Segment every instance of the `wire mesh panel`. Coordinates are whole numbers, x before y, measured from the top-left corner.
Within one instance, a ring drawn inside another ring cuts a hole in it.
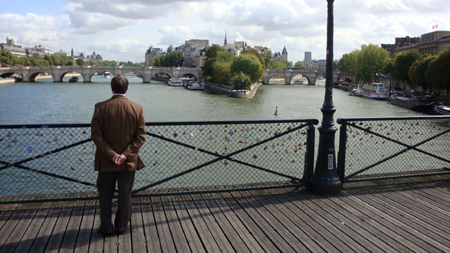
[[[450,161],[450,116],[431,116],[426,117],[385,118],[345,119],[338,119],[338,123],[342,124],[340,136],[339,164],[338,168],[342,182],[388,178],[416,176],[449,173]]]
[[[284,121],[208,122],[146,123],[147,140],[139,153],[146,167],[136,173],[133,196],[153,194],[169,194],[202,191],[210,191],[215,188],[228,189],[246,189],[258,187],[278,187],[304,184],[303,177],[307,150],[313,150],[315,120],[290,120]],[[95,146],[90,137],[90,124],[77,124],[75,125],[52,125],[0,126],[0,203],[43,200],[97,198],[96,183],[97,174],[94,170],[94,162]]]

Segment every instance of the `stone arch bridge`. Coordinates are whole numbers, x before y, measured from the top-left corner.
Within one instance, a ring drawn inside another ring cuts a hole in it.
[[[12,67],[0,68],[0,77],[9,77],[15,74],[19,75],[24,82],[36,82],[36,77],[40,74],[48,74],[52,76],[54,82],[63,82],[64,76],[70,73],[79,73],[83,78],[84,82],[90,82],[93,75],[97,73],[102,73],[109,72],[113,76],[120,74],[133,73],[142,78],[144,83],[150,83],[152,78],[161,77],[177,78],[184,77],[194,77],[197,81],[201,76],[201,68],[188,68],[146,67],[148,68],[129,66],[50,66],[45,67]],[[269,84],[269,79],[276,77],[284,78],[285,84],[289,85],[295,76],[301,75],[307,79],[309,85],[315,85],[317,80],[322,77],[325,78],[325,71],[312,71],[287,68],[283,69],[267,69],[262,78],[262,84]],[[339,74],[339,73],[333,73],[333,81],[337,81]]]
[[[287,68],[284,69],[267,69],[264,74],[262,80],[262,84],[269,84],[270,79],[275,77],[284,78],[286,85],[291,85],[292,81],[297,75],[301,75],[308,80],[308,85],[315,85],[317,80],[321,78],[326,78],[326,71],[306,70]],[[333,72],[333,82],[337,82],[339,76],[339,72]]]
[[[0,77],[9,77],[15,74],[19,75],[24,82],[35,82],[38,75],[44,73],[52,76],[54,82],[63,82],[64,76],[70,73],[79,73],[83,78],[84,82],[91,82],[91,79],[94,74],[108,72],[113,76],[120,74],[133,73],[142,78],[144,83],[150,83],[152,78],[161,77],[175,78],[184,77],[194,77],[197,81],[201,75],[201,69],[197,68],[170,68],[150,67],[146,68],[130,66],[116,66],[112,67],[108,66],[49,66],[45,67],[14,67],[0,68]]]

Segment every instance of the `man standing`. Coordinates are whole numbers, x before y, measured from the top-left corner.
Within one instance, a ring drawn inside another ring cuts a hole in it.
[[[100,232],[106,235],[112,235],[114,226],[118,234],[122,234],[126,229],[131,216],[131,196],[135,175],[135,171],[141,169],[145,166],[137,154],[144,143],[146,138],[145,123],[142,106],[127,99],[125,95],[128,89],[128,80],[122,75],[118,75],[111,80],[111,87],[113,95],[110,99],[96,104],[91,124],[91,136],[97,148],[95,155],[95,170],[98,171],[97,187],[99,196],[100,215],[101,219]],[[111,221],[112,205],[112,200],[114,193],[116,182],[118,182],[118,207],[113,225]]]

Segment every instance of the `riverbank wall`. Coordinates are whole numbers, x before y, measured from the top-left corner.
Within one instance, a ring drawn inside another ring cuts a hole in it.
[[[11,78],[9,79],[1,79],[0,81],[0,85],[3,85],[15,83],[15,79]]]
[[[253,98],[258,88],[261,84],[260,83],[256,83],[252,84],[251,89],[250,91],[246,90],[241,91],[232,89],[232,86],[222,84],[210,83],[205,83],[205,90],[214,94],[220,94],[236,98]]]

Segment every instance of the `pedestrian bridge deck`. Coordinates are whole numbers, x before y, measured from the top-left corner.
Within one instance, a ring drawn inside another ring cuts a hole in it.
[[[329,197],[318,196],[301,190],[287,189],[162,197],[140,198],[134,199],[133,214],[129,229],[124,234],[105,237],[98,232],[99,214],[95,201],[75,201],[0,205],[0,252],[189,252],[372,252],[450,252],[450,175],[409,179],[402,179],[346,184],[340,195]]]

